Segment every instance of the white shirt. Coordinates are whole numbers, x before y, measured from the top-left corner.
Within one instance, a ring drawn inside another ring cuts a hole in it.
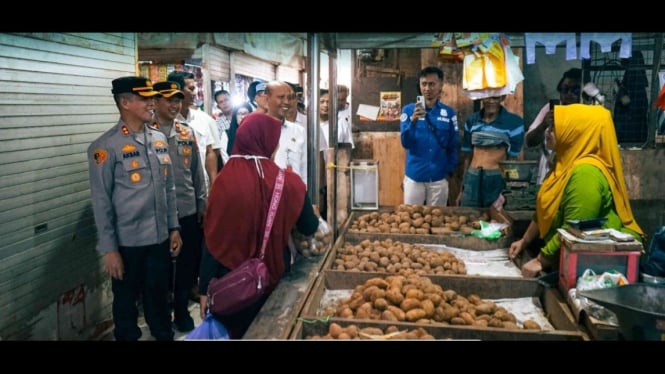
[[[296,117],[295,122],[306,129],[307,127],[307,117],[306,115],[299,112],[298,112]]]
[[[190,108],[186,120],[179,112],[177,118],[178,120],[186,122],[194,131],[196,138],[202,165],[205,172],[205,185],[209,187],[209,177],[205,168],[206,150],[208,145],[211,145],[213,149],[219,149],[222,153],[220,136],[217,127],[216,121],[206,113],[200,110]],[[221,154],[226,154],[226,151]]]
[[[350,143],[353,149],[355,147],[352,135],[351,128],[351,124],[348,117],[346,116],[349,112],[345,110],[340,112],[339,111],[337,126],[338,124],[338,129],[337,133],[338,137],[338,143]],[[320,150],[324,152],[324,157],[327,164],[328,161],[326,156],[327,154],[326,150],[329,148],[329,121],[320,121],[320,130],[321,134],[320,141]]]
[[[224,114],[220,112],[220,117],[216,121],[217,129],[220,136],[220,141],[221,145],[220,152],[225,165],[229,158],[229,156],[226,151],[227,150],[229,138],[228,137],[228,129],[230,128],[230,124],[231,120],[226,118]]]
[[[549,165],[548,160],[552,152],[552,150],[547,149],[541,142],[538,146],[541,151],[541,155],[539,161],[537,181],[537,185],[540,185],[549,171]],[[549,103],[546,103],[541,109],[537,116],[527,130],[527,134],[534,131],[543,121],[546,115],[550,110]]]
[[[276,164],[282,168],[290,168],[301,177],[307,187],[307,151],[306,134],[304,128],[296,123],[285,120],[282,126],[279,143],[279,147],[274,160]]]

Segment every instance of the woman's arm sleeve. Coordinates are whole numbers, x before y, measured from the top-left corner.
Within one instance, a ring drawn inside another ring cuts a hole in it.
[[[319,223],[318,218],[314,212],[311,201],[308,194],[305,194],[305,201],[301,212],[296,225],[298,231],[302,234],[308,236],[314,234],[318,228]]]

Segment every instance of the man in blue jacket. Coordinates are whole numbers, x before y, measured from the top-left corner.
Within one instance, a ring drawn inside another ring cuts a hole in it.
[[[411,103],[404,106],[400,118],[401,144],[406,150],[406,156],[405,175],[403,183],[404,195],[404,204],[443,206],[448,206],[449,183],[448,179],[456,169],[458,161],[459,138],[457,116],[455,110],[439,101],[443,85],[443,71],[437,67],[429,66],[419,72],[419,90],[424,99],[424,105],[420,103]]]

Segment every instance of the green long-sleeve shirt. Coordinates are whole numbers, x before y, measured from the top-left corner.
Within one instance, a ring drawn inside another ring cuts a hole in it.
[[[600,170],[595,166],[587,164],[581,164],[575,168],[564,190],[562,199],[557,213],[553,219],[550,229],[544,238],[545,245],[540,252],[553,262],[558,263],[560,241],[557,228],[568,228],[567,220],[602,218],[608,218],[602,228],[612,228],[633,235],[638,241],[642,240],[639,234],[628,228],[624,227],[615,209],[611,190],[607,180]]]

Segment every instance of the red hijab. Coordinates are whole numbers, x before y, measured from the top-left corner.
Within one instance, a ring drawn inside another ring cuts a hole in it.
[[[206,244],[211,255],[227,268],[234,269],[246,260],[259,255],[261,248],[267,215],[279,168],[271,158],[278,146],[281,130],[281,121],[263,113],[253,112],[243,119],[242,126],[238,127],[232,155],[216,178],[209,193],[204,229]],[[272,277],[270,288],[274,287],[282,276],[285,268],[283,256],[291,230],[295,225],[302,210],[305,198],[306,188],[300,177],[293,173],[286,172],[283,190],[265,252],[264,259]]]

